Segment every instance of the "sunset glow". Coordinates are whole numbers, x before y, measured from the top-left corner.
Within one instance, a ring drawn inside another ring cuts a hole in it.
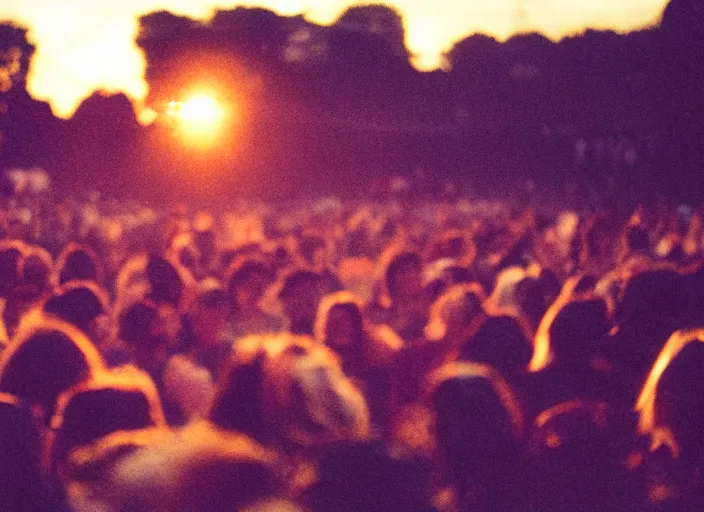
[[[303,14],[308,21],[331,25],[349,6],[370,3],[344,0],[277,0],[240,2],[209,0],[127,0],[120,2],[96,2],[92,0],[68,0],[52,3],[45,0],[4,0],[0,5],[0,18],[28,27],[30,40],[37,46],[28,81],[29,92],[37,99],[49,101],[55,114],[63,118],[71,116],[81,101],[98,89],[110,92],[122,92],[132,98],[139,110],[148,90],[144,77],[146,62],[135,41],[139,29],[138,18],[142,15],[161,9],[207,21],[217,8],[228,9],[238,6],[269,8],[282,15]],[[668,0],[493,0],[489,2],[482,0],[389,0],[377,2],[397,8],[403,17],[406,31],[406,44],[412,55],[413,64],[419,69],[429,70],[441,67],[443,54],[464,37],[479,32],[504,40],[517,32],[535,30],[555,39],[590,28],[624,31],[656,24]]]

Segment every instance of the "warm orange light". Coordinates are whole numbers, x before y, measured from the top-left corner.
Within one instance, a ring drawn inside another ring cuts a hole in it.
[[[226,114],[224,106],[210,94],[196,94],[182,101],[172,101],[168,103],[167,115],[174,119],[179,131],[185,142],[194,143],[200,145],[213,143],[222,132]]]

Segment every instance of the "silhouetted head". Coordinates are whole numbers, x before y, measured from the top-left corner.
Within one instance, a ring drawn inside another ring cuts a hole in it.
[[[245,338],[239,342],[230,367],[221,380],[210,416],[211,420],[220,427],[250,433],[255,439],[265,442],[275,439],[291,446],[306,446],[327,440],[343,438],[354,438],[366,435],[369,425],[368,411],[363,396],[343,373],[337,359],[326,347],[314,343],[308,338],[285,335]]]
[[[639,487],[627,468],[625,461],[634,448],[635,424],[632,418],[618,412],[605,403],[580,400],[576,400],[557,405],[540,414],[536,420],[530,438],[530,451],[536,470],[532,495],[538,507],[547,510],[571,510],[578,511],[607,510],[612,511],[641,510],[644,505]]]
[[[93,281],[97,283],[101,283],[103,278],[103,272],[97,255],[90,247],[75,243],[71,243],[65,246],[57,258],[55,267],[57,275],[56,283],[61,284],[74,280],[83,281]]]
[[[97,344],[102,340],[96,339],[96,323],[101,316],[103,317],[109,314],[108,294],[93,281],[72,281],[61,286],[44,304],[43,308],[46,313],[56,316],[79,328]]]
[[[436,371],[431,380],[430,400],[435,419],[435,435],[438,452],[452,480],[458,482],[467,478],[483,479],[502,470],[508,471],[514,460],[518,444],[523,434],[523,421],[521,411],[510,387],[497,371],[486,365],[467,363],[452,363]]]
[[[166,427],[158,393],[154,384],[148,375],[133,367],[125,367],[108,372],[100,372],[90,381],[71,388],[59,397],[56,413],[52,419],[52,428],[55,432],[52,453],[55,463],[62,464],[71,451],[79,447],[86,446],[105,436],[114,432],[128,430],[138,430],[151,427]]]
[[[23,284],[34,286],[42,290],[48,290],[51,286],[51,276],[54,263],[50,254],[43,248],[36,246],[29,246],[21,260],[20,269]]]
[[[595,355],[609,331],[611,326],[608,309],[603,299],[591,298],[570,301],[561,308],[553,320],[549,328],[549,337],[550,349],[557,362],[580,362],[587,364],[590,356]]]
[[[392,510],[402,512],[425,512],[432,510],[429,504],[429,481],[431,470],[428,461],[396,448],[387,446],[382,441],[348,441],[334,444],[326,448],[318,463],[318,480],[308,492],[305,500],[312,512],[334,511],[345,512],[362,511],[379,512]]]
[[[146,274],[150,287],[149,298],[159,304],[167,304],[177,309],[180,307],[184,292],[185,285],[179,271],[174,264],[165,258],[157,257],[150,257],[147,264],[146,270]]]
[[[676,457],[680,456],[689,462],[695,464],[704,464],[704,381],[701,377],[701,370],[704,366],[704,329],[677,331],[669,339],[656,360],[641,392],[636,407],[640,414],[640,431],[649,434],[659,444],[669,444]]]
[[[664,329],[668,330],[667,336],[677,327],[683,313],[684,306],[683,302],[685,298],[683,276],[675,270],[664,268],[641,272],[632,277],[627,283],[621,297],[618,310],[619,316],[619,324],[628,329],[634,329],[638,332],[660,332]]]
[[[41,462],[42,445],[39,426],[33,417],[30,408],[22,404],[13,396],[0,394],[0,500],[3,510],[10,512],[22,512],[27,511],[48,512],[59,509],[58,503],[52,502]]]
[[[126,342],[139,366],[148,371],[156,370],[166,361],[168,354],[168,349],[172,341],[167,334],[166,329],[162,328],[163,319],[157,306],[148,301],[142,301],[134,304],[125,309],[119,316],[118,337]]]
[[[45,414],[49,415],[53,412],[56,400],[61,393],[77,384],[90,379],[96,372],[103,368],[103,363],[95,347],[78,329],[62,321],[37,315],[24,325],[10,347],[3,353],[0,362],[0,391],[12,394],[31,404],[42,405]]]
[[[470,336],[464,345],[460,353],[461,360],[486,364],[498,369],[501,373],[510,379],[526,371],[532,355],[531,344],[519,322],[511,316],[504,315],[502,316],[488,316]]]
[[[316,341],[320,342],[341,353],[347,353],[351,350],[360,350],[364,335],[364,328],[362,314],[362,302],[350,292],[338,292],[327,296],[321,301],[318,311],[314,333]]]

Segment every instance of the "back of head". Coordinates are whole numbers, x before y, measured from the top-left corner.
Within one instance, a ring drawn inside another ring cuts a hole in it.
[[[283,277],[278,295],[280,299],[286,299],[300,293],[303,290],[313,289],[322,285],[322,276],[315,272],[303,269],[298,269],[290,272]]]
[[[92,381],[73,388],[62,395],[59,399],[56,413],[52,420],[52,427],[55,432],[53,455],[56,462],[62,462],[70,451],[80,446],[85,446],[113,432],[124,430],[137,430],[154,426],[165,427],[165,421],[157,391],[150,377],[134,368],[108,373],[101,373]]]
[[[442,294],[431,306],[429,322],[425,329],[427,338],[438,339],[449,336],[456,336],[468,329],[483,312],[483,304],[486,299],[485,293],[479,284],[461,284],[453,286]]]
[[[401,251],[394,254],[388,260],[384,268],[384,278],[387,293],[392,300],[396,299],[401,295],[414,291],[421,286],[421,274],[423,265],[421,257],[418,253],[410,251]],[[403,276],[408,273],[418,277],[411,283],[406,283]]]
[[[41,466],[41,442],[39,430],[29,407],[21,405],[18,400],[11,396],[2,394],[0,398],[0,501],[4,510],[9,512],[32,511],[42,512],[52,510],[47,486]]]
[[[272,439],[267,428],[267,420],[264,408],[264,398],[263,391],[265,354],[256,350],[248,354],[243,354],[241,350],[231,360],[223,375],[218,383],[216,394],[209,416],[210,421],[220,428],[229,431],[240,432],[251,437],[259,442],[266,443]]]
[[[8,336],[12,338],[15,334],[17,329],[21,323],[24,316],[28,314],[33,310],[40,307],[41,303],[45,296],[43,290],[33,285],[20,285],[11,290],[7,296],[5,307],[2,312],[2,316]]]
[[[23,283],[34,286],[42,290],[47,290],[51,284],[51,277],[53,266],[53,261],[51,255],[43,248],[36,246],[32,246],[27,249],[26,253],[22,259],[20,269]]]
[[[504,375],[510,378],[524,372],[527,368],[532,356],[531,344],[519,322],[511,316],[504,315],[502,316],[488,316],[465,343],[460,354],[460,359],[490,365],[499,370]]]
[[[440,454],[454,480],[493,474],[492,468],[508,470],[516,454],[517,443],[522,436],[522,414],[510,387],[494,369],[485,365],[465,363],[453,363],[440,369],[433,377],[430,396],[435,418],[436,440]]]
[[[58,320],[38,316],[24,326],[10,347],[2,356],[0,363],[0,391],[13,394],[30,403],[42,405],[45,413],[52,414],[56,400],[61,393],[71,387],[88,379],[104,366],[100,356],[90,341],[76,328]]]
[[[55,292],[44,304],[44,311],[68,322],[82,330],[85,334],[90,334],[92,322],[100,315],[108,313],[107,294],[94,283],[89,281],[85,282],[74,281],[64,285]]]
[[[429,488],[430,466],[426,460],[414,455],[386,445],[379,441],[347,441],[333,444],[327,447],[318,464],[319,479],[307,493],[306,501],[312,512],[320,512],[333,510],[341,512],[365,511],[378,512],[393,510],[401,512],[421,512],[429,510]]]
[[[131,344],[137,344],[142,340],[147,339],[151,334],[153,325],[158,317],[158,310],[154,305],[146,301],[142,301],[131,305],[120,313],[118,331],[118,336],[123,340]]]
[[[237,511],[265,499],[278,497],[282,489],[275,470],[275,460],[272,455],[250,439],[240,435],[218,431],[204,424],[197,424],[185,428],[174,438],[139,451],[120,462],[113,472],[112,486],[107,505],[116,512],[154,512]]]
[[[558,363],[575,361],[587,364],[590,355],[596,354],[610,328],[610,320],[607,306],[603,299],[592,298],[575,300],[570,301],[561,308],[553,320],[549,328],[549,338],[550,348]]]
[[[322,346],[312,344],[308,338],[283,335],[264,337],[252,337],[241,340],[230,367],[219,384],[219,389],[210,416],[211,420],[223,428],[245,432],[264,442],[277,439],[291,446],[305,446],[332,439],[365,436],[369,425],[368,411],[363,396],[342,372],[338,362],[329,350]]]
[[[150,298],[158,303],[171,305],[176,308],[180,306],[184,291],[184,283],[178,270],[174,264],[164,258],[158,257],[150,257],[146,269],[147,278],[151,287]]]
[[[619,304],[619,323],[625,328],[634,329],[638,332],[647,333],[658,333],[666,329],[668,335],[676,328],[683,312],[683,302],[686,297],[683,291],[683,277],[675,270],[664,268],[645,271],[633,276],[627,283]]]
[[[533,495],[537,505],[547,510],[572,510],[579,511],[602,510],[618,511],[625,510],[641,510],[644,504],[635,480],[626,467],[625,461],[634,447],[635,433],[635,423],[632,418],[613,409],[605,403],[580,400],[576,400],[557,405],[540,414],[536,420],[530,439],[530,450],[535,466]]]
[[[654,407],[655,422],[658,426],[667,428],[672,434],[683,457],[692,462],[704,463],[704,381],[701,377],[701,372],[704,367],[704,343],[692,338],[667,365],[657,383]]]
[[[99,284],[102,279],[102,271],[98,257],[94,251],[88,247],[83,245],[71,243],[64,248],[57,258],[56,264],[58,276],[58,284],[63,284],[69,281],[94,281]]]

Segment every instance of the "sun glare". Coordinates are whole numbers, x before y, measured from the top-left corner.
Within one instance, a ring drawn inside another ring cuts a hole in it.
[[[168,103],[167,115],[174,120],[180,133],[186,141],[198,144],[213,143],[221,132],[225,119],[225,108],[216,98],[208,94],[195,94],[182,101],[172,101]]]

